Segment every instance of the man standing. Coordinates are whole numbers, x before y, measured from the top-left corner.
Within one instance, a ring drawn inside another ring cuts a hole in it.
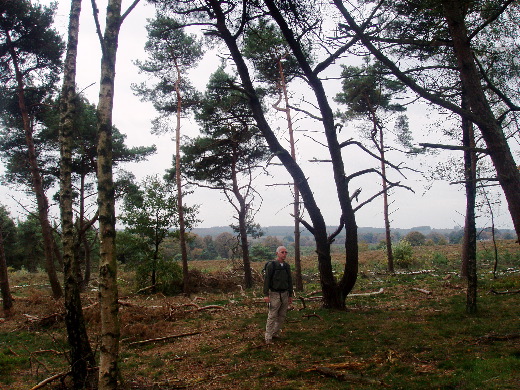
[[[289,304],[292,304],[293,291],[291,271],[289,264],[285,263],[287,255],[287,250],[283,245],[276,249],[277,259],[268,263],[265,275],[263,291],[265,300],[269,305],[269,311],[266,325],[265,340],[267,344],[271,343],[273,338],[279,338]]]

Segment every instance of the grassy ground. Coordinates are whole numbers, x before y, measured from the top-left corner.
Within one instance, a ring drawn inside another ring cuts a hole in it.
[[[465,283],[457,275],[459,264],[459,248],[455,246],[422,247],[414,249],[414,260],[409,269],[390,275],[385,272],[384,255],[381,251],[361,251],[360,272],[355,289],[347,299],[347,311],[322,310],[318,301],[309,298],[319,287],[316,278],[316,265],[311,257],[304,258],[305,289],[289,314],[283,338],[270,345],[262,343],[267,309],[261,298],[260,287],[247,291],[216,292],[174,297],[135,295],[131,273],[121,272],[121,389],[468,389],[520,389],[520,294],[511,293],[520,289],[520,247],[511,241],[500,247],[497,278],[493,278],[492,252],[489,244],[479,247],[479,281],[478,314],[465,314]],[[68,369],[66,357],[67,345],[62,318],[63,302],[52,301],[44,276],[18,272],[11,275],[16,313],[0,323],[0,389],[30,389],[41,381]],[[189,267],[200,269],[207,278],[228,280],[211,285],[234,286],[235,275],[228,262],[192,262]],[[99,322],[94,290],[84,295],[85,314],[93,347],[97,349]],[[56,379],[45,387],[55,389],[65,386]],[[334,256],[336,270],[341,271],[341,253]],[[357,295],[368,292],[380,292],[372,295]],[[255,267],[258,271],[264,265],[257,263]]]

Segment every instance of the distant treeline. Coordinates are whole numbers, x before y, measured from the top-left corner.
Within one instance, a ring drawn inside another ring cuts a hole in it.
[[[463,229],[457,227],[452,229],[444,229],[432,228],[429,226],[419,226],[407,229],[399,228],[391,229],[392,233],[393,241],[398,241],[402,239],[412,232],[418,232],[425,236],[426,241],[430,240],[435,244],[442,243],[441,236],[448,243],[455,244],[459,243],[463,235]],[[376,244],[384,240],[385,228],[361,227],[358,230],[358,241],[370,244]],[[262,228],[264,232],[264,236],[273,236],[281,238],[288,237],[294,237],[294,226],[270,226]],[[208,236],[215,237],[222,233],[233,233],[232,227],[227,226],[219,226],[207,228],[194,228],[191,232],[203,237]],[[513,239],[516,237],[513,229],[495,229],[495,239]],[[478,240],[487,240],[492,239],[492,228],[478,228]],[[301,237],[312,237],[311,233],[304,228],[301,229]],[[335,239],[335,244],[342,244],[345,237],[340,235]],[[328,230],[332,232],[337,228],[331,226]]]

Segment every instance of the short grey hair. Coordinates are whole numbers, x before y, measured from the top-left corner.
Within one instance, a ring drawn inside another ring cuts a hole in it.
[[[276,249],[276,253],[279,253],[281,249],[286,249],[286,250],[288,249],[284,246],[280,246]]]

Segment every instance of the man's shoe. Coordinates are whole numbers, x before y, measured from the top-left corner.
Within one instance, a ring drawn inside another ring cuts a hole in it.
[[[272,339],[265,339],[265,343],[268,344],[272,344]]]

